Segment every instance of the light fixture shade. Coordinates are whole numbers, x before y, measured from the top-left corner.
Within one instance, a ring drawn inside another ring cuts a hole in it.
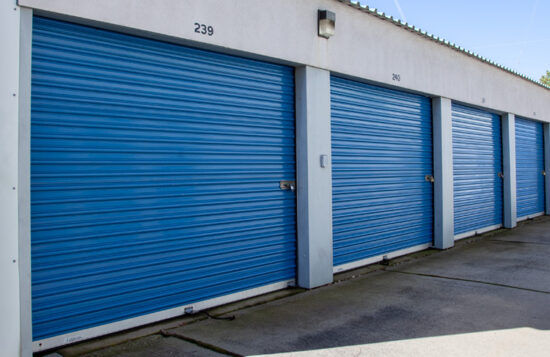
[[[335,34],[335,13],[327,10],[318,10],[318,35],[325,38],[329,38]]]

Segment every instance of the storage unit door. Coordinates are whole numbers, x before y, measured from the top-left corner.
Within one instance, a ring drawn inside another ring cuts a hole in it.
[[[333,175],[333,216],[334,266],[340,265],[399,250],[433,242],[433,192],[432,183],[426,180],[426,175],[432,175],[432,133],[431,102],[429,98],[352,81],[332,76],[331,81],[331,108]]]
[[[295,193],[279,189],[280,180],[295,180],[294,80],[292,68],[189,48],[47,19],[34,17],[32,76],[31,182],[33,335],[36,340],[210,299],[258,287],[294,279],[296,254]]]
[[[454,188],[454,233],[457,235],[501,225],[503,218],[503,196],[501,133],[501,119],[498,115],[453,103],[452,107]]]
[[[521,219],[531,215],[544,213],[545,208],[544,169],[544,151],[543,124],[541,123],[520,118],[516,118],[515,124],[516,140],[516,185],[517,193],[516,197],[517,205],[517,217]]]

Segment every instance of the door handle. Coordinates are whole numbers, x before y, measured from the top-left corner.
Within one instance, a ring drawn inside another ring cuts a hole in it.
[[[284,181],[280,181],[280,189],[283,190],[289,190],[293,192],[296,190],[296,182],[294,181],[286,180],[282,180]]]
[[[433,175],[425,175],[425,180],[429,182],[434,183],[435,181],[435,179]]]
[[[504,178],[504,174],[502,172],[498,172],[498,178],[499,176],[502,180]]]

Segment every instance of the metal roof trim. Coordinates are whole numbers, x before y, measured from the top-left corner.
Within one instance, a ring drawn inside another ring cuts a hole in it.
[[[409,31],[417,34],[430,40],[440,43],[440,44],[455,50],[480,61],[491,65],[542,87],[546,89],[550,90],[550,86],[544,84],[516,71],[497,63],[474,52],[466,49],[456,44],[427,32],[415,26],[377,10],[376,8],[371,8],[367,5],[363,5],[356,1],[350,0],[336,0],[342,3],[346,4],[367,14],[372,15],[386,21],[389,21],[395,25]]]

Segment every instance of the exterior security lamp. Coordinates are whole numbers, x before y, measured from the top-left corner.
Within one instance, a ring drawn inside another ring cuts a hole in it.
[[[318,34],[320,37],[329,38],[335,34],[335,13],[327,10],[318,10]]]

